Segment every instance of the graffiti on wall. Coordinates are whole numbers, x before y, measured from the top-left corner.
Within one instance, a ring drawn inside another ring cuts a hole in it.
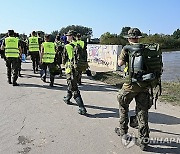
[[[112,67],[112,68],[116,67],[117,63],[117,58],[119,51],[118,52],[119,48],[118,45],[91,45],[89,44],[87,48],[88,56],[88,60],[91,62],[100,64],[104,65],[108,67]]]

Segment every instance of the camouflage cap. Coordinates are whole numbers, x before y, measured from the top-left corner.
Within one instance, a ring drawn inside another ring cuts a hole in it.
[[[141,31],[137,28],[132,28],[128,31],[128,35],[124,36],[124,38],[142,38],[143,37]]]
[[[45,34],[44,37],[45,38],[49,39],[51,35],[49,34]]]

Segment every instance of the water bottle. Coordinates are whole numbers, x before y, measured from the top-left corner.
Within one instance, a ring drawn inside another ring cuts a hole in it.
[[[26,55],[24,54],[22,54],[22,62],[26,62]]]

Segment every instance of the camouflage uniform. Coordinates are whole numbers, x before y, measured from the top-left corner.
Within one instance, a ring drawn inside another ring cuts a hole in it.
[[[119,135],[122,136],[128,133],[128,126],[129,118],[128,120],[129,105],[133,99],[134,98],[135,98],[136,106],[136,116],[138,124],[138,140],[140,144],[144,144],[145,139],[148,139],[149,137],[148,117],[148,111],[151,107],[152,105],[152,101],[150,101],[150,96],[148,88],[144,88],[140,87],[137,83],[133,83],[127,82],[128,83],[124,83],[122,89],[120,90],[118,94],[117,99],[119,103],[119,110],[120,118],[119,123],[120,121]],[[124,48],[123,48],[121,53],[119,59],[126,63],[130,62],[129,61],[129,57],[128,52],[130,51],[125,51]]]
[[[79,89],[78,91],[77,79],[78,73],[74,66],[72,66],[74,64],[71,64],[71,67],[69,72],[66,71],[66,77],[68,86],[67,91],[67,96],[63,97],[65,98],[63,99],[66,104],[71,104],[70,100],[72,97],[73,96],[76,102],[79,107],[79,114],[83,114],[82,115],[86,114],[87,111],[86,111],[81,95]],[[69,57],[68,52],[66,47],[70,44],[67,44],[64,49],[63,56],[63,64],[67,65],[66,66],[66,70],[69,69],[68,65],[67,64],[69,61]],[[68,32],[67,36],[68,35],[73,35],[73,33],[72,32]],[[71,52],[74,52],[73,49],[74,48],[73,46]],[[74,61],[74,57],[72,57],[72,61]],[[73,42],[70,43],[73,44]]]
[[[78,32],[77,37],[77,44],[79,44],[82,49],[80,53],[78,53],[78,64],[79,62],[77,69],[78,73],[77,80],[79,85],[83,84],[81,83],[82,73],[85,72],[88,67],[87,56],[87,43],[81,40],[81,36]]]
[[[55,63],[57,66],[58,64],[60,76],[62,76],[62,71],[61,67],[62,61],[62,57],[64,48],[64,44],[61,42],[57,40],[58,41],[55,41],[56,50]]]
[[[67,96],[66,97],[69,102],[72,97],[72,93],[74,93],[74,97],[75,101],[79,96],[82,101],[82,99],[80,93],[79,89],[78,91],[77,79],[78,73],[76,69],[74,68],[73,67],[71,72],[66,74],[67,84],[68,86],[67,91],[68,89],[67,94]],[[63,61],[64,65],[68,60],[68,56],[66,50],[66,48],[64,48]],[[81,105],[84,107],[84,104]]]

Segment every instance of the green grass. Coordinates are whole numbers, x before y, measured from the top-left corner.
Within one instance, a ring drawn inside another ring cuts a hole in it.
[[[161,101],[169,102],[175,105],[180,105],[180,82],[163,82],[162,85],[162,96],[160,98]]]
[[[113,86],[115,86],[119,88],[121,88],[123,84],[125,81],[125,80],[121,74],[110,72],[96,72],[96,73],[93,77],[93,79],[98,80],[104,82]]]
[[[165,102],[172,103],[174,105],[180,105],[180,82],[163,82],[162,85],[162,94],[163,95],[159,96],[159,100]],[[110,85],[115,86],[119,88],[121,88],[123,84],[125,81],[124,77],[123,79],[123,74],[120,72],[96,72],[96,73],[93,77],[93,79],[101,81]]]

